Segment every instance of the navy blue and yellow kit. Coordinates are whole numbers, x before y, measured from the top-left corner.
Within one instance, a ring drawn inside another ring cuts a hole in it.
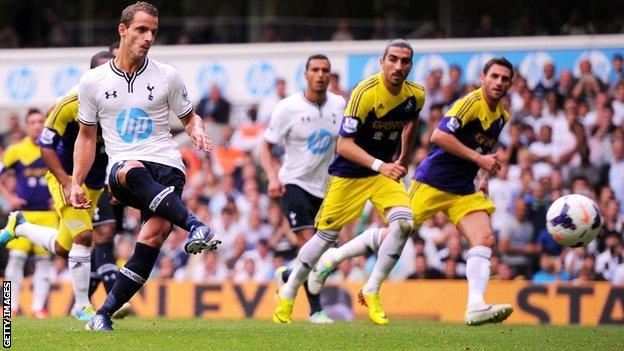
[[[346,108],[340,131],[340,136],[354,139],[355,144],[374,157],[386,163],[391,163],[398,147],[404,126],[417,118],[424,103],[425,95],[423,87],[408,81],[404,81],[400,92],[396,95],[391,94],[384,85],[381,72],[360,82],[353,91]],[[403,183],[398,183],[376,171],[361,166],[337,154],[329,167],[330,178],[323,203],[316,218],[316,229],[333,231],[338,230],[361,214],[367,200],[370,200],[385,220],[384,209],[399,206],[409,207],[409,200]]]
[[[477,164],[451,154],[435,144],[430,154],[415,171],[409,193],[415,223],[420,224],[439,211],[443,211],[453,224],[457,224],[464,216],[471,212],[482,210],[493,213],[495,208],[491,200],[487,198],[483,192],[476,191],[474,181],[479,169]],[[437,128],[447,133],[453,134],[461,143],[481,154],[489,154],[497,143],[500,132],[509,119],[509,115],[499,103],[495,111],[491,111],[484,99],[482,89],[477,89],[457,100],[450,109],[440,121]]]

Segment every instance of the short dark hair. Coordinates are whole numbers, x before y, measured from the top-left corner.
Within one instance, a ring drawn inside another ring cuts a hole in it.
[[[490,68],[494,65],[499,65],[505,67],[509,69],[511,74],[510,78],[514,78],[514,68],[510,61],[503,57],[497,57],[491,59],[484,65],[482,73],[486,75]]]
[[[405,48],[409,50],[410,52],[410,56],[413,57],[413,49],[411,45],[407,40],[403,39],[392,39],[387,45],[384,51],[382,58],[386,59],[385,58],[387,54],[390,47],[396,47]]]
[[[327,56],[323,54],[316,54],[309,56],[306,62],[305,69],[307,71],[309,67],[310,62],[317,59],[320,60],[325,60],[329,62],[330,62]]]
[[[42,111],[37,108],[32,107],[28,109],[26,114],[23,121],[28,122],[29,117],[34,114],[42,114]]]
[[[140,1],[128,6],[122,11],[121,15],[120,22],[129,27],[137,12],[144,12],[155,17],[158,17],[158,11],[155,6],[149,3]]]
[[[108,51],[101,51],[94,55],[91,59],[90,64],[90,68],[92,69],[98,66],[100,65],[98,64],[100,60],[109,60],[115,57],[114,56],[114,55]]]

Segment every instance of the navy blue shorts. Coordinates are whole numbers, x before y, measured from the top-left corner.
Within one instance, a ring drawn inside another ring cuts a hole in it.
[[[120,168],[124,165],[125,161],[119,161],[112,166],[109,178],[109,183],[111,191],[114,197],[124,204],[135,208],[141,210],[141,220],[142,224],[155,214],[145,205],[143,205],[136,195],[131,191],[120,184],[117,180],[117,174]],[[140,161],[151,175],[154,181],[166,187],[173,186],[176,194],[181,197],[184,186],[186,182],[185,174],[177,168],[149,161]]]
[[[303,229],[310,228],[314,228],[315,219],[318,211],[322,203],[323,199],[312,195],[297,185],[291,184],[285,184],[285,192],[282,198],[282,210],[288,221],[292,230],[296,232]]]

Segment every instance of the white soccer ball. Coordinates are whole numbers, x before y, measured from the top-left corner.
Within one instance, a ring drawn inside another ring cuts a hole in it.
[[[546,219],[547,230],[556,242],[562,245],[572,247],[578,247],[585,246],[591,242],[596,236],[602,224],[601,216],[597,205],[588,197],[578,194],[572,194],[558,198],[550,207],[547,212]]]

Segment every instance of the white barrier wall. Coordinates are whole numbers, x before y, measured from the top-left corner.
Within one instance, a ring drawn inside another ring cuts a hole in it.
[[[279,77],[286,79],[289,94],[304,87],[303,71],[306,58],[311,54],[324,53],[330,57],[334,70],[341,74],[343,88],[350,89],[362,78],[378,71],[378,60],[388,41],[352,41],[348,42],[314,42],[262,44],[201,45],[187,46],[155,46],[151,52],[151,58],[174,65],[183,76],[193,101],[197,102],[213,83],[220,85],[226,97],[236,105],[247,104],[259,101],[266,95],[272,93],[274,80]],[[558,70],[565,68],[576,70],[581,57],[589,57],[597,74],[606,81],[610,75],[612,54],[624,52],[624,35],[601,36],[536,37],[514,38],[413,40],[415,55],[411,79],[422,83],[430,69],[440,68],[446,72],[451,64],[456,64],[463,68],[464,80],[469,81],[475,80],[484,61],[494,56],[503,55],[520,68],[521,73],[527,77],[531,85],[539,80],[543,64],[550,60],[554,61]],[[35,106],[45,107],[77,83],[82,73],[86,70],[91,56],[104,48],[76,48],[56,49],[20,49],[0,50],[0,110],[7,111]]]

